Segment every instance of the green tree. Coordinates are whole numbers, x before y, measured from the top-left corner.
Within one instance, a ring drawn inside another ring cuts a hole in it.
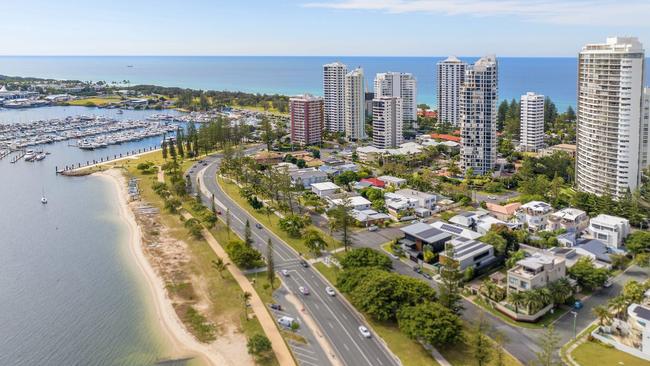
[[[472,355],[478,366],[483,366],[488,364],[492,358],[492,343],[486,333],[487,333],[489,327],[482,314],[472,327],[471,331],[468,338],[468,344],[470,348],[470,352]]]
[[[163,136],[163,140],[161,145],[162,151],[162,156],[165,161],[167,158],[168,153],[167,150],[167,143],[165,138]]]
[[[489,230],[480,240],[485,243],[493,246],[495,251],[497,255],[502,255],[506,253],[508,243],[506,239],[505,239],[495,231]]]
[[[345,269],[365,267],[377,267],[386,270],[392,270],[392,262],[390,258],[379,251],[369,248],[355,248],[345,253],[340,262],[341,266]]]
[[[461,291],[463,278],[463,274],[458,270],[458,264],[455,260],[445,259],[441,264],[440,271],[441,283],[439,287],[439,302],[454,313],[459,314],[463,309]],[[454,251],[453,246],[449,245],[446,251],[445,258],[454,258]]]
[[[341,234],[341,242],[346,250],[346,252],[353,243],[352,228],[354,223],[354,219],[351,214],[352,207],[349,202],[349,199],[345,199],[342,204],[339,204],[329,210],[327,213],[329,220],[330,231],[339,231]]]
[[[542,366],[557,366],[562,365],[558,357],[559,353],[560,337],[556,333],[553,325],[550,325],[547,330],[544,334],[539,341],[541,351],[536,354],[537,365]]]
[[[523,250],[519,250],[515,252],[511,252],[509,256],[506,260],[505,262],[507,270],[515,266],[517,262],[525,258],[525,253]]]
[[[628,236],[626,243],[626,247],[628,251],[635,255],[642,253],[650,253],[650,232],[646,231],[636,231]]]
[[[212,260],[212,268],[216,270],[219,274],[222,279],[224,278],[223,273],[226,270],[229,263],[225,263],[223,259],[220,257],[218,255],[216,260]]]
[[[226,211],[226,215],[225,213],[226,219],[225,217],[227,232],[228,238],[230,238],[231,226],[230,208],[227,208]]]
[[[264,335],[260,334],[255,334],[249,339],[247,343],[247,347],[248,353],[256,357],[260,357],[264,356],[271,351],[272,347],[271,341]]]
[[[609,271],[604,268],[596,268],[591,258],[585,257],[581,257],[569,270],[569,275],[573,278],[585,289],[593,289],[602,286],[607,280],[609,276]]]
[[[246,221],[244,235],[244,242],[247,246],[251,247],[254,241],[252,235],[251,226],[249,220],[247,219]]]
[[[506,362],[505,352],[504,350],[504,346],[507,341],[507,337],[503,333],[499,331],[495,331],[494,339],[496,344],[495,351],[495,355],[494,366],[505,366]]]
[[[508,295],[508,301],[511,305],[515,307],[515,313],[519,313],[519,308],[523,307],[526,303],[526,299],[525,294],[524,292],[516,291],[511,291]]]
[[[176,141],[178,156],[180,156],[182,158],[184,157],[183,138],[183,134],[181,130],[179,129],[177,129],[176,134]]]
[[[411,306],[404,306],[398,310],[397,317],[399,329],[411,339],[422,341],[435,346],[458,343],[462,338],[462,322],[458,316],[440,304],[433,302],[424,302]]]
[[[601,306],[597,306],[592,309],[592,313],[598,318],[600,326],[602,326],[608,323],[612,320],[612,316],[609,309],[605,306],[603,305],[599,305]]]
[[[310,252],[317,256],[327,247],[327,243],[323,237],[317,229],[313,228],[308,228],[303,235],[304,239],[304,245],[308,248]]]
[[[302,235],[302,230],[306,227],[307,223],[304,217],[297,215],[292,214],[280,219],[279,224],[280,229],[288,233],[291,237],[297,238]]]
[[[272,290],[274,289],[275,281],[275,274],[273,252],[273,243],[271,239],[269,238],[267,242],[267,251],[266,255],[267,269],[267,279],[270,285]]]

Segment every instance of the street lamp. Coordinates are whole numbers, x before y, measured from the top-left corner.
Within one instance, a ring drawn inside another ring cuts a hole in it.
[[[573,326],[573,331],[574,335],[573,337],[575,340],[576,336],[576,321],[578,313],[574,311],[571,311],[571,313],[574,317]]]

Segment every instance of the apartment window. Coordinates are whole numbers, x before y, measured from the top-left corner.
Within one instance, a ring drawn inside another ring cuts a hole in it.
[[[524,289],[527,289],[528,288],[528,284],[526,282],[522,281],[520,281],[520,287]]]

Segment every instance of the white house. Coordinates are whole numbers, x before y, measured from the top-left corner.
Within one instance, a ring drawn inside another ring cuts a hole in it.
[[[459,226],[473,230],[482,235],[485,235],[490,230],[492,226],[500,224],[504,225],[508,225],[507,223],[494,217],[483,211],[477,211],[473,212],[463,212],[449,219],[450,222]]]
[[[552,206],[547,203],[539,201],[531,201],[521,206],[517,211],[516,216],[522,225],[527,225],[530,231],[546,230],[548,223],[548,219],[553,210]]]
[[[476,269],[484,267],[496,260],[493,246],[482,242],[461,237],[455,237],[445,245],[453,247],[453,255],[452,259],[459,265],[458,269],[461,271],[465,271],[466,269],[471,267]],[[444,261],[443,257],[445,258],[449,258],[446,251],[440,252],[441,261]]]
[[[589,222],[589,218],[585,211],[574,208],[566,208],[553,213],[549,216],[547,230],[552,231],[563,229],[567,231],[573,231],[580,232],[588,226]]]
[[[434,210],[435,208],[437,197],[436,195],[418,191],[411,189],[400,189],[395,192],[395,194],[405,197],[411,198],[415,198],[418,202],[417,204],[419,208],[423,208],[429,210]]]
[[[405,215],[412,214],[418,205],[418,200],[413,197],[407,197],[394,193],[386,192],[384,195],[385,202],[385,206],[390,214],[395,220],[399,220]]]
[[[371,202],[363,197],[359,196],[353,196],[345,199],[339,198],[331,200],[332,204],[336,206],[342,205],[347,203],[351,208],[358,211],[362,211],[367,210],[371,208]]]
[[[630,234],[630,225],[628,220],[623,218],[604,214],[601,214],[591,219],[588,229],[589,233],[595,238],[603,241],[609,246],[617,248],[622,246],[625,238]]]
[[[331,182],[323,182],[319,183],[311,183],[311,190],[318,196],[322,198],[323,197],[329,196],[336,193],[340,190],[339,186]]]
[[[385,175],[377,178],[378,179],[383,182],[388,186],[390,186],[398,188],[406,184],[407,180],[405,179],[392,176]]]
[[[319,183],[327,181],[327,174],[323,172],[317,170],[313,168],[307,168],[303,169],[300,169],[296,171],[290,172],[291,180],[294,185],[301,185],[305,188],[309,188],[313,183]]]

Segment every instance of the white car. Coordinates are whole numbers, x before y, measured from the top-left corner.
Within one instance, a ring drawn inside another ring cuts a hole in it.
[[[359,326],[359,328],[358,328],[363,337],[367,338],[371,338],[371,334],[369,330],[364,326]]]
[[[281,274],[286,277],[290,276],[289,275],[289,271],[287,269],[283,269],[282,271],[281,269]]]
[[[303,286],[300,286],[299,289],[300,293],[304,295],[309,295],[309,293],[310,293],[308,288]]]
[[[607,288],[611,287],[613,283],[611,278],[608,278],[604,284],[603,283],[603,287]]]
[[[336,294],[336,292],[331,287],[327,286],[325,289],[326,293],[330,296],[335,296]]]
[[[369,227],[368,226],[368,231],[373,232],[378,230],[378,226],[374,225],[373,225]]]
[[[496,200],[497,198],[498,197],[492,195],[487,197],[491,200]]]

